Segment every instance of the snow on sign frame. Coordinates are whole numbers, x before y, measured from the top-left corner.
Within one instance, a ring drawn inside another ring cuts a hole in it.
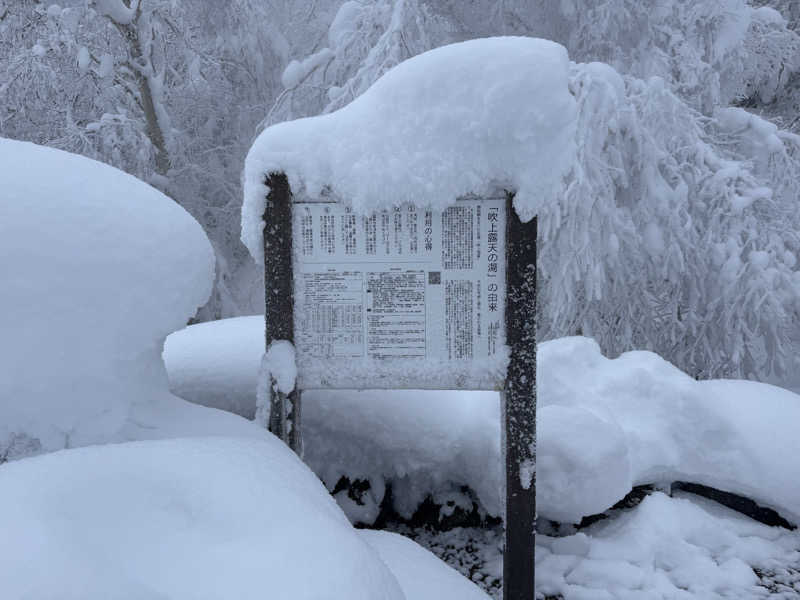
[[[534,600],[536,485],[536,339],[537,218],[523,223],[512,207],[513,196],[461,199],[440,213],[408,205],[373,215],[354,215],[342,203],[295,203],[285,173],[267,173],[264,180],[269,189],[264,210],[265,339],[268,357],[273,344],[294,343],[297,374],[289,391],[271,375],[266,387],[269,399],[269,430],[302,456],[302,389],[317,388],[374,388],[485,389],[502,391],[505,470],[506,520],[503,571],[504,600]],[[496,292],[498,304],[491,310]]]
[[[505,344],[505,269],[506,197],[462,199],[440,212],[408,204],[368,215],[358,215],[339,202],[302,202],[292,204],[294,295],[294,329],[299,388],[460,389],[503,390],[509,353]]]

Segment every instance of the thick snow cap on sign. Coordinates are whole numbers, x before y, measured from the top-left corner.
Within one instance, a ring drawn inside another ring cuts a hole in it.
[[[201,227],[183,208],[154,188],[110,166],[74,154],[22,142],[0,139],[0,378],[0,452],[19,455],[106,440],[111,432],[120,430],[135,401],[143,404],[157,393],[173,402],[180,402],[168,394],[164,368],[160,356],[162,342],[168,333],[182,327],[209,295],[213,279],[214,261],[212,249]],[[183,411],[189,421],[198,418],[196,407]],[[142,414],[139,424],[152,421]]]
[[[294,194],[314,200],[326,189],[361,213],[407,202],[442,209],[458,197],[502,187],[516,191],[515,208],[525,221],[535,214],[540,203],[553,198],[572,162],[575,142],[576,103],[568,89],[569,61],[565,48],[553,42],[525,37],[499,37],[467,41],[438,48],[406,60],[382,76],[371,88],[347,106],[331,114],[277,124],[263,131],[250,150],[245,165],[245,194],[242,217],[242,239],[258,263],[262,260],[262,218],[267,190],[263,181],[269,172],[286,172]]]
[[[140,442],[73,449],[13,462],[0,467],[0,530],[0,588],[4,600],[42,599],[79,600],[215,600],[225,598],[241,600],[290,599],[406,600],[397,581],[373,548],[357,534],[318,479],[286,446],[270,435],[260,440],[201,438]]]

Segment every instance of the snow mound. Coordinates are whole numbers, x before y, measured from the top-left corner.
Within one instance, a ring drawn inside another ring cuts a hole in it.
[[[39,452],[93,443],[179,433],[219,433],[256,435],[252,426],[229,415],[199,410],[168,394],[165,370],[160,355],[165,335],[183,326],[210,294],[215,258],[202,228],[183,208],[150,186],[114,168],[80,156],[32,144],[0,139],[0,270],[3,279],[0,306],[0,461]]]
[[[603,356],[593,339],[572,337],[542,343],[538,355],[538,453],[537,502],[540,517],[573,523],[611,507],[638,484],[691,481],[745,496],[776,510],[793,523],[800,523],[800,440],[794,428],[800,420],[800,396],[772,385],[738,380],[696,381],[651,352],[629,352],[613,360]],[[308,391],[304,393],[305,460],[332,490],[342,476],[371,482],[371,489],[361,505],[353,506],[344,493],[341,499],[351,517],[368,522],[376,517],[388,482],[392,485],[394,508],[409,518],[428,494],[462,503],[459,488],[466,485],[474,492],[479,505],[491,515],[501,515],[500,409],[497,394],[482,392],[376,391]],[[254,413],[259,360],[263,352],[263,317],[249,317],[190,327],[169,337],[164,355],[174,392],[199,403]],[[227,348],[237,348],[236,354],[225,356]]]
[[[0,587],[6,600],[58,598],[62,600],[151,599],[303,599],[402,600],[406,598],[393,575],[371,547],[357,534],[315,476],[278,440],[271,437],[258,441],[215,438],[151,441],[67,450],[5,464],[0,470],[0,529],[4,534],[0,557]]]
[[[540,401],[539,420],[546,432],[549,416],[567,406],[597,418],[604,426],[583,428],[583,434],[549,443],[545,437],[539,447],[541,513],[557,520],[574,521],[590,512],[600,513],[607,501],[602,496],[620,496],[634,485],[655,482],[691,481],[739,494],[775,509],[794,523],[800,522],[800,441],[792,425],[800,420],[800,395],[767,384],[738,380],[696,381],[651,352],[628,352],[613,360],[603,357],[595,341],[574,336],[541,344],[539,369]],[[595,453],[596,438],[610,428],[621,430],[626,452],[613,460],[609,454]],[[571,501],[561,486],[551,484],[556,473],[581,474],[589,496]],[[578,470],[559,458],[558,446],[571,445],[571,454],[583,457]]]
[[[763,525],[713,503],[690,495],[671,498],[659,492],[645,498],[633,511],[618,514],[614,520],[605,520],[575,535],[558,538],[537,535],[536,562],[537,592],[547,595],[561,594],[567,600],[721,600],[727,598],[775,598],[770,590],[760,585],[752,566],[765,571],[782,570],[800,560],[800,540],[796,533]]]
[[[488,596],[473,583],[451,568],[443,564],[440,559],[413,541],[401,535],[382,531],[362,530],[359,535],[375,550],[397,578],[408,600],[490,600]]]
[[[467,41],[438,48],[412,58],[391,69],[352,103],[331,114],[276,124],[262,132],[247,156],[245,167],[245,195],[242,213],[242,239],[259,265],[263,260],[262,235],[265,197],[268,191],[264,184],[265,174],[278,171],[286,172],[294,194],[314,200],[329,192],[349,203],[359,213],[423,199],[440,210],[466,194],[483,193],[502,185],[516,191],[515,205],[522,218],[529,219],[535,214],[539,200],[554,197],[574,157],[576,103],[568,88],[569,64],[566,50],[556,43],[532,38],[500,37]]]
[[[305,460],[332,491],[342,476],[372,481],[372,506],[351,506],[345,493],[340,498],[347,513],[355,519],[369,523],[377,516],[387,480],[394,484],[395,509],[409,517],[431,491],[448,494],[458,490],[458,483],[468,483],[490,514],[499,515],[502,509],[501,498],[502,474],[499,468],[499,398],[497,394],[481,392],[379,391],[311,391],[303,391],[303,423],[305,439]],[[261,357],[264,351],[264,318],[259,316],[230,319],[190,326],[169,336],[165,344],[164,359],[169,373],[171,389],[179,396],[200,404],[233,411],[252,419],[255,413],[257,384]]]
[[[187,327],[168,336],[164,345],[163,356],[169,376],[170,389],[179,396],[201,405],[230,411],[249,419],[255,417],[255,393],[260,366],[265,347],[264,322],[263,316],[232,318],[198,324]]]

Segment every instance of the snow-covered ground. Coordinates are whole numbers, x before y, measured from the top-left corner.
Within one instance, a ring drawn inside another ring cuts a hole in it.
[[[538,501],[541,517],[569,523],[609,509],[639,483],[699,482],[756,499],[793,521],[799,513],[799,441],[793,430],[800,417],[800,397],[782,388],[746,381],[695,381],[650,352],[631,352],[611,361],[601,355],[595,343],[585,338],[569,338],[541,344],[539,356],[539,447]],[[779,581],[792,582],[800,566],[800,534],[762,524],[691,494],[668,496],[656,492],[631,511],[612,511],[612,516],[578,532],[562,526],[560,538],[539,535],[537,578],[540,591],[570,598],[756,598],[781,589]],[[370,487],[357,503],[343,491],[336,497],[352,520],[369,523],[376,518],[387,483],[391,485],[395,511],[409,518],[429,493],[439,504],[455,506],[476,500],[487,514],[500,515],[499,402],[496,394],[416,391],[376,392],[304,392],[306,461],[331,490],[342,476],[369,481]],[[173,391],[194,401],[253,415],[259,362],[263,351],[263,317],[253,316],[191,326],[168,337],[164,354]],[[491,591],[498,575],[498,549],[489,537],[486,547],[472,541],[474,579]],[[439,554],[459,566],[459,558],[439,545]],[[800,598],[800,592],[786,587],[784,598]],[[465,497],[460,486],[468,486],[474,496]],[[434,552],[438,542],[427,537]]]
[[[726,598],[763,598],[793,600],[800,598],[800,534],[762,525],[715,503],[689,494],[676,493],[673,499],[662,493],[654,493],[633,509],[614,511],[607,519],[566,537],[537,536],[536,569],[538,597],[563,597],[568,600],[621,599],[649,599],[716,600]],[[502,564],[502,528],[458,528],[443,532],[425,528],[411,528],[401,525],[398,529],[453,565],[499,600],[501,596]]]
[[[267,433],[259,440],[214,437],[137,442],[65,450],[9,463],[0,468],[0,527],[4,538],[0,550],[0,588],[4,599],[70,600],[245,599],[268,598],[292,600],[331,598],[374,600],[487,600],[480,589],[409,539],[391,533],[356,532],[319,481],[285,445]]]
[[[800,439],[794,425],[800,421],[800,396],[784,389],[755,382],[730,380],[696,381],[650,352],[629,352],[613,360],[603,357],[594,341],[586,338],[566,338],[541,344],[539,355],[538,511],[542,518],[574,523],[612,507],[636,485],[682,481],[695,482],[752,498],[797,524],[800,511]],[[306,461],[332,490],[341,477],[371,481],[375,504],[381,502],[386,482],[391,483],[397,511],[409,517],[430,492],[447,495],[467,484],[489,515],[501,515],[499,397],[491,393],[405,391],[387,392],[305,391]],[[195,325],[169,336],[164,353],[173,392],[192,401],[253,416],[258,369],[263,349],[263,317],[253,316]],[[369,523],[370,507],[366,505],[359,517]]]
[[[70,599],[257,598],[265,597],[307,599],[327,597],[372,600],[403,600],[395,577],[355,532],[317,479],[273,436],[258,441],[220,438],[196,438],[110,445],[68,450],[9,463],[0,469],[0,526],[4,540],[0,554],[0,586],[4,598]]]

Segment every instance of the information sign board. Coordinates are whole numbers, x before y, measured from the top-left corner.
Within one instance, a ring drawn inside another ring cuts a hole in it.
[[[358,215],[340,203],[293,203],[294,323],[299,388],[382,388],[503,389],[508,355],[505,343],[506,241],[506,198],[461,199],[441,212],[407,205],[369,215]]]

